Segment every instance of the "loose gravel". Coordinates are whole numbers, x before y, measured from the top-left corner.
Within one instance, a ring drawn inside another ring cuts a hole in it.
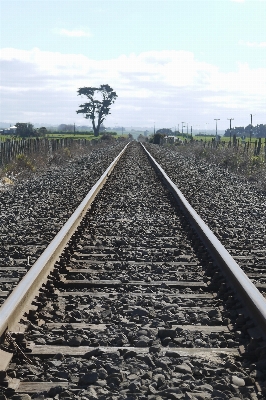
[[[58,295],[50,294],[51,298],[45,299],[43,294],[39,297],[40,308],[32,319],[26,339],[36,344],[68,346],[77,349],[81,346],[120,346],[119,350],[110,352],[92,349],[77,357],[61,352],[44,359],[36,357],[33,364],[13,364],[7,372],[17,378],[31,382],[58,382],[53,388],[47,391],[43,390],[29,398],[48,399],[99,399],[103,400],[142,399],[158,400],[163,399],[219,399],[242,400],[263,398],[263,392],[258,398],[253,387],[259,371],[253,373],[248,360],[244,366],[240,357],[221,352],[212,356],[211,351],[213,347],[221,349],[236,349],[239,345],[249,343],[245,333],[240,330],[229,332],[226,328],[232,317],[238,315],[236,310],[230,313],[219,297],[204,297],[206,288],[199,284],[210,279],[205,273],[211,263],[210,258],[197,240],[165,189],[159,188],[154,171],[150,169],[147,161],[136,143],[132,145],[123,161],[122,168],[111,176],[107,183],[113,194],[101,192],[88,218],[89,228],[73,244],[74,253],[68,254],[67,267],[81,270],[73,277],[71,270],[64,274],[64,282],[54,279],[50,284],[69,292]],[[76,296],[74,286],[66,283],[72,277],[80,284],[87,280],[121,280],[123,287],[97,287]],[[224,331],[204,333],[203,327],[224,327]],[[193,324],[194,330],[174,327],[179,324]],[[200,354],[178,351],[176,349],[200,349]],[[74,331],[71,324],[85,323],[84,327]],[[182,287],[181,281],[197,283]],[[45,321],[44,328],[38,325],[37,320]],[[172,282],[181,285],[178,289],[171,287]],[[173,267],[171,263],[179,261],[180,265]],[[49,324],[59,324],[52,328]],[[158,279],[159,285],[153,284]]]
[[[261,191],[254,185],[242,177],[216,165],[208,163],[204,160],[193,157],[184,156],[179,150],[173,147],[162,147],[147,143],[146,147],[181,191],[193,207],[231,254],[246,272],[252,272],[256,269],[264,274],[264,282],[266,275],[265,257],[266,253],[265,240],[266,228],[266,194]],[[266,292],[262,289],[262,293],[266,296]]]
[[[60,166],[49,167],[27,180],[15,181],[15,185],[1,185],[0,190],[0,218],[1,222],[0,237],[0,290],[8,294],[17,282],[34,263],[49,243],[67,220],[102,174],[126,144],[118,143],[106,147],[94,149],[86,156],[72,160]],[[1,303],[4,297],[0,297]],[[13,282],[14,277],[18,280]]]

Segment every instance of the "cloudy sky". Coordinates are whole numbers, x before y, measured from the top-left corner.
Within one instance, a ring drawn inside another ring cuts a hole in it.
[[[215,129],[215,118],[219,118],[218,129],[226,129],[229,125],[228,118],[234,118],[232,126],[244,126],[250,124],[250,114],[253,114],[253,124],[266,123],[266,0],[61,0],[0,0],[1,30],[0,34],[1,90],[0,121],[9,123],[24,122],[47,124],[75,123],[79,125],[91,124],[76,112],[85,99],[76,95],[79,87],[109,84],[116,92],[118,97],[106,122],[105,126],[136,126],[176,128],[184,122],[195,130]]]

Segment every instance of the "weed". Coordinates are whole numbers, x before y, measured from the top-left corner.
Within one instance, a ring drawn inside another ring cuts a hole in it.
[[[218,165],[222,168],[240,175],[247,179],[248,181],[252,182],[262,191],[266,192],[266,150],[262,151],[260,145],[259,150],[259,153],[257,149],[254,156],[254,149],[249,146],[249,143],[243,147],[237,143],[235,146],[211,146],[210,143],[198,142],[194,141],[181,146],[172,146],[172,150],[176,151],[188,158],[196,160],[204,159],[208,163],[212,163]]]
[[[67,147],[63,149],[64,155],[69,158],[71,157],[71,153],[69,148]]]
[[[23,154],[19,154],[14,161],[11,162],[4,167],[4,173],[9,174],[17,174],[22,172],[23,171],[34,172],[36,169],[33,163],[33,162],[27,155]]]

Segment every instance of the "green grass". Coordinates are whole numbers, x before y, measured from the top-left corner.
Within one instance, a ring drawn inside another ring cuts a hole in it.
[[[197,140],[199,141],[201,140],[205,142],[212,141],[213,138],[215,138],[215,135],[211,137],[210,136],[206,136],[202,135],[203,136],[193,136],[193,140]],[[230,137],[226,137],[222,136],[220,139],[220,143],[221,142],[229,143],[230,141]],[[253,138],[252,137],[251,142],[253,145],[257,139],[258,142],[258,138]],[[249,143],[249,137],[246,137],[244,141],[243,142]],[[241,144],[242,142],[242,140],[240,137],[237,137],[237,141],[238,139]],[[264,143],[265,139],[266,138],[262,138],[262,143]],[[231,142],[233,142],[233,136],[231,139]],[[185,136],[184,139],[186,138]]]
[[[14,140],[19,140],[21,139],[13,136],[7,135],[0,135],[0,141],[4,142],[5,141],[9,139]]]
[[[193,136],[193,140],[196,140],[201,141],[199,140],[208,141],[212,141],[213,138],[215,138],[215,134],[214,136],[207,136],[203,135],[201,136]],[[223,139],[222,137],[221,139]]]
[[[46,138],[51,139],[63,139],[67,138],[76,139],[82,139],[91,140],[95,138],[93,134],[87,134],[75,133],[77,134],[72,133],[68,133],[64,134],[60,133],[51,133],[47,135]]]
[[[83,139],[90,140],[94,139],[98,140],[101,139],[102,134],[98,137],[95,137],[93,133],[92,134],[86,133],[80,133],[76,132],[78,133],[50,133],[44,138],[51,139],[60,139],[69,138],[77,140],[79,139]],[[21,140],[22,138],[14,136],[6,135],[0,135],[0,141],[5,141],[9,139],[14,140]],[[126,137],[127,137],[128,133],[123,132],[123,135],[120,134],[112,135],[113,138]],[[36,137],[32,137],[33,139]]]

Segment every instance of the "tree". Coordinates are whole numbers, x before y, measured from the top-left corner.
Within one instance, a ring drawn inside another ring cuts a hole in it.
[[[161,144],[161,143],[163,139],[166,135],[163,133],[161,133],[157,131],[155,135],[153,137],[153,143],[156,144]]]
[[[85,119],[91,119],[94,133],[95,136],[99,136],[100,127],[104,120],[105,120],[106,116],[110,114],[110,108],[118,96],[109,85],[105,84],[97,88],[93,87],[87,87],[79,88],[78,95],[85,95],[90,101],[79,106],[81,109],[75,112],[85,114]]]
[[[37,136],[46,136],[48,132],[46,128],[47,127],[40,127],[36,132]]]
[[[170,135],[173,135],[173,133],[171,129],[166,128],[162,128],[158,130],[155,132],[158,134]]]
[[[34,132],[33,125],[30,123],[17,123],[15,124],[16,128],[16,135],[22,137],[29,137],[34,136]]]

